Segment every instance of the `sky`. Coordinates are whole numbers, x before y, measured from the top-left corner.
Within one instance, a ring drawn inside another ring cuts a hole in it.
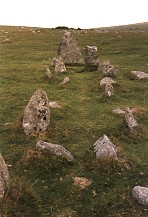
[[[54,28],[58,26],[66,26],[70,28],[85,28],[83,29],[91,28],[95,28],[102,27],[123,25],[144,22],[148,22],[148,0],[0,0],[0,25],[21,26],[41,27],[50,28]]]

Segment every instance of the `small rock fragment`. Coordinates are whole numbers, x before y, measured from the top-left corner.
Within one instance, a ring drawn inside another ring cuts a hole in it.
[[[51,78],[52,76],[52,74],[49,68],[47,68],[45,74],[48,78]]]
[[[148,78],[148,74],[144,72],[140,71],[131,71],[131,74],[135,75],[138,79],[144,79]]]
[[[81,189],[83,189],[89,186],[92,182],[88,179],[84,177],[74,177],[74,185],[76,185],[80,186]]]
[[[147,187],[135,186],[132,191],[132,195],[140,204],[144,205],[148,205],[148,188]]]
[[[63,146],[56,144],[54,144],[46,142],[40,140],[40,141],[37,142],[36,147],[37,148],[40,150],[44,150],[45,149],[49,150],[50,153],[58,156],[62,156],[64,157],[69,161],[73,161],[74,159],[74,158],[70,152],[66,150]]]
[[[62,82],[61,85],[63,85],[69,82],[70,81],[69,77],[65,77]]]
[[[61,106],[56,102],[51,102],[50,100],[49,105],[49,107],[52,108],[60,108]]]

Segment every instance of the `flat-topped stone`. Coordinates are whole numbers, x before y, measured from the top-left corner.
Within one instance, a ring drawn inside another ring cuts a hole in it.
[[[113,78],[108,77],[104,77],[100,82],[100,86],[102,86],[108,84],[115,84],[117,82],[112,79]]]
[[[99,65],[98,55],[97,48],[96,46],[86,46],[85,49],[85,63],[86,67],[90,68],[94,68],[94,70],[97,70]]]

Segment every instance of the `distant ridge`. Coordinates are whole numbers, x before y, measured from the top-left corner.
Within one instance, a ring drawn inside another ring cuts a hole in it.
[[[95,28],[96,30],[111,31],[148,31],[148,22],[141,22],[143,23],[138,23],[125,25],[113,26],[109,27],[105,27]]]

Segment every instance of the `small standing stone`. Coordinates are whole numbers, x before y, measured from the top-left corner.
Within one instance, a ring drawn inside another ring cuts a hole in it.
[[[105,89],[106,94],[110,97],[111,96],[114,94],[114,90],[112,85],[110,84],[106,84]]]
[[[96,157],[97,159],[112,158],[117,159],[117,151],[116,147],[105,134],[100,138],[93,144],[94,148],[94,152],[96,153]]]
[[[26,107],[24,112],[23,125],[24,130],[27,136],[28,135],[35,135],[35,133],[41,133],[46,131],[48,126],[50,122],[50,113],[48,96],[47,96],[46,92],[39,88],[33,95],[29,101],[28,105]]]
[[[10,178],[8,169],[6,164],[0,152],[0,205],[1,205],[2,200],[4,196],[5,195],[6,195],[9,190],[10,186]]]
[[[111,65],[109,60],[105,61],[102,65],[103,73],[104,76],[110,77],[114,77],[118,74],[117,73],[113,65]]]
[[[59,46],[58,49],[58,56],[62,57],[65,64],[66,65],[84,65],[84,61],[82,55],[78,46],[75,39],[72,37],[71,32],[65,32],[64,36],[63,36]]]
[[[74,158],[70,152],[66,150],[63,146],[56,144],[54,144],[42,141],[38,141],[36,145],[36,147],[40,150],[42,150],[47,149],[50,153],[58,156],[62,156],[64,157],[69,161],[73,161],[74,159]]]
[[[134,117],[132,113],[132,112],[128,106],[126,109],[125,107],[125,121],[127,125],[131,132],[139,131],[138,130],[138,126],[137,122]]]
[[[66,71],[66,69],[63,59],[60,57],[56,59],[54,71],[56,73],[61,73]]]
[[[85,61],[86,67],[91,68],[95,69],[94,70],[94,71],[98,69],[99,63],[98,57],[97,48],[96,46],[86,46],[85,51]]]
[[[61,85],[63,85],[69,82],[70,81],[69,77],[65,77],[62,82]]]
[[[148,188],[147,187],[135,186],[132,191],[132,195],[140,204],[144,205],[148,205]]]
[[[49,68],[47,68],[45,74],[48,78],[51,78],[52,76],[52,74]]]

